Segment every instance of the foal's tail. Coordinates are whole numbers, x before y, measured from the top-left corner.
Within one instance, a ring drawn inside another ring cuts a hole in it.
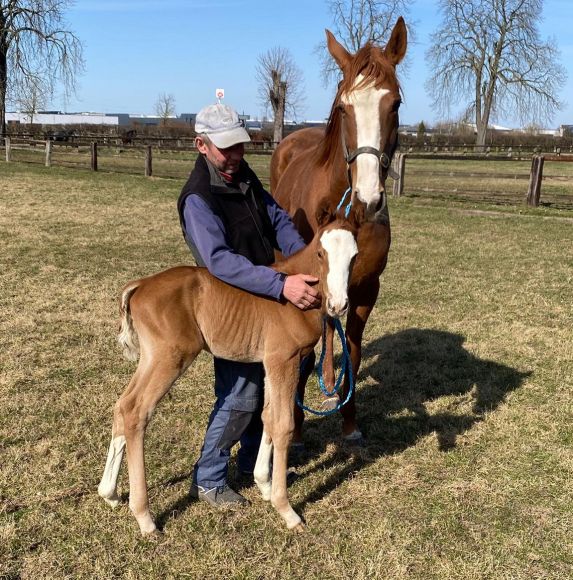
[[[130,310],[130,299],[138,287],[141,281],[137,280],[129,284],[123,289],[120,300],[120,332],[118,336],[118,342],[122,348],[124,357],[129,360],[136,361],[139,353],[139,342],[136,330],[133,325],[133,321]]]

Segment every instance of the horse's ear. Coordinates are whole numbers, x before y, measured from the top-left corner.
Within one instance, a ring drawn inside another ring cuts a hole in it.
[[[315,216],[317,223],[320,228],[324,227],[334,220],[336,216],[336,211],[332,208],[331,204],[327,198],[323,198],[319,204],[316,211]]]
[[[332,33],[326,28],[327,45],[329,52],[343,72],[350,61],[352,56],[336,39]]]
[[[386,56],[394,66],[401,62],[405,55],[407,46],[407,30],[404,19],[400,15],[393,30],[389,41],[384,51]]]

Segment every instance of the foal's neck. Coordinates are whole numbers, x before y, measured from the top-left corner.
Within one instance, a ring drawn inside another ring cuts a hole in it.
[[[315,256],[316,235],[315,238],[304,248],[295,254],[281,261],[275,263],[272,267],[276,270],[284,273],[288,275],[301,274],[306,274],[318,277],[318,262]]]

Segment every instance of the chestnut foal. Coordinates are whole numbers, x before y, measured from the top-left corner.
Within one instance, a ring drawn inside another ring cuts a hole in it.
[[[144,462],[144,434],[156,405],[203,349],[216,356],[242,362],[263,361],[266,375],[262,418],[264,429],[254,475],[264,500],[270,500],[291,530],[302,531],[305,525],[289,503],[286,485],[287,455],[294,428],[294,401],[301,359],[312,351],[321,335],[321,318],[326,314],[333,317],[343,316],[348,308],[347,288],[351,270],[357,252],[356,235],[357,224],[335,217],[322,208],[317,213],[319,228],[311,243],[300,252],[271,267],[287,274],[304,273],[318,277],[322,303],[321,309],[303,311],[286,302],[282,303],[245,292],[216,279],[205,268],[177,267],[127,284],[120,295],[121,331],[118,339],[127,358],[135,361],[139,350],[139,364],[129,384],[115,405],[111,444],[98,492],[112,507],[118,505],[117,482],[121,463],[126,445],[130,488],[129,505],[143,534],[155,533],[156,526],[150,514]],[[272,481],[270,471],[271,455],[273,468]]]

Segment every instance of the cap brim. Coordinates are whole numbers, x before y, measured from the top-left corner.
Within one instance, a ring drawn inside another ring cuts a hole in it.
[[[237,127],[231,130],[218,133],[206,133],[214,145],[220,149],[224,149],[240,143],[250,142],[251,140],[249,135],[243,127]]]

